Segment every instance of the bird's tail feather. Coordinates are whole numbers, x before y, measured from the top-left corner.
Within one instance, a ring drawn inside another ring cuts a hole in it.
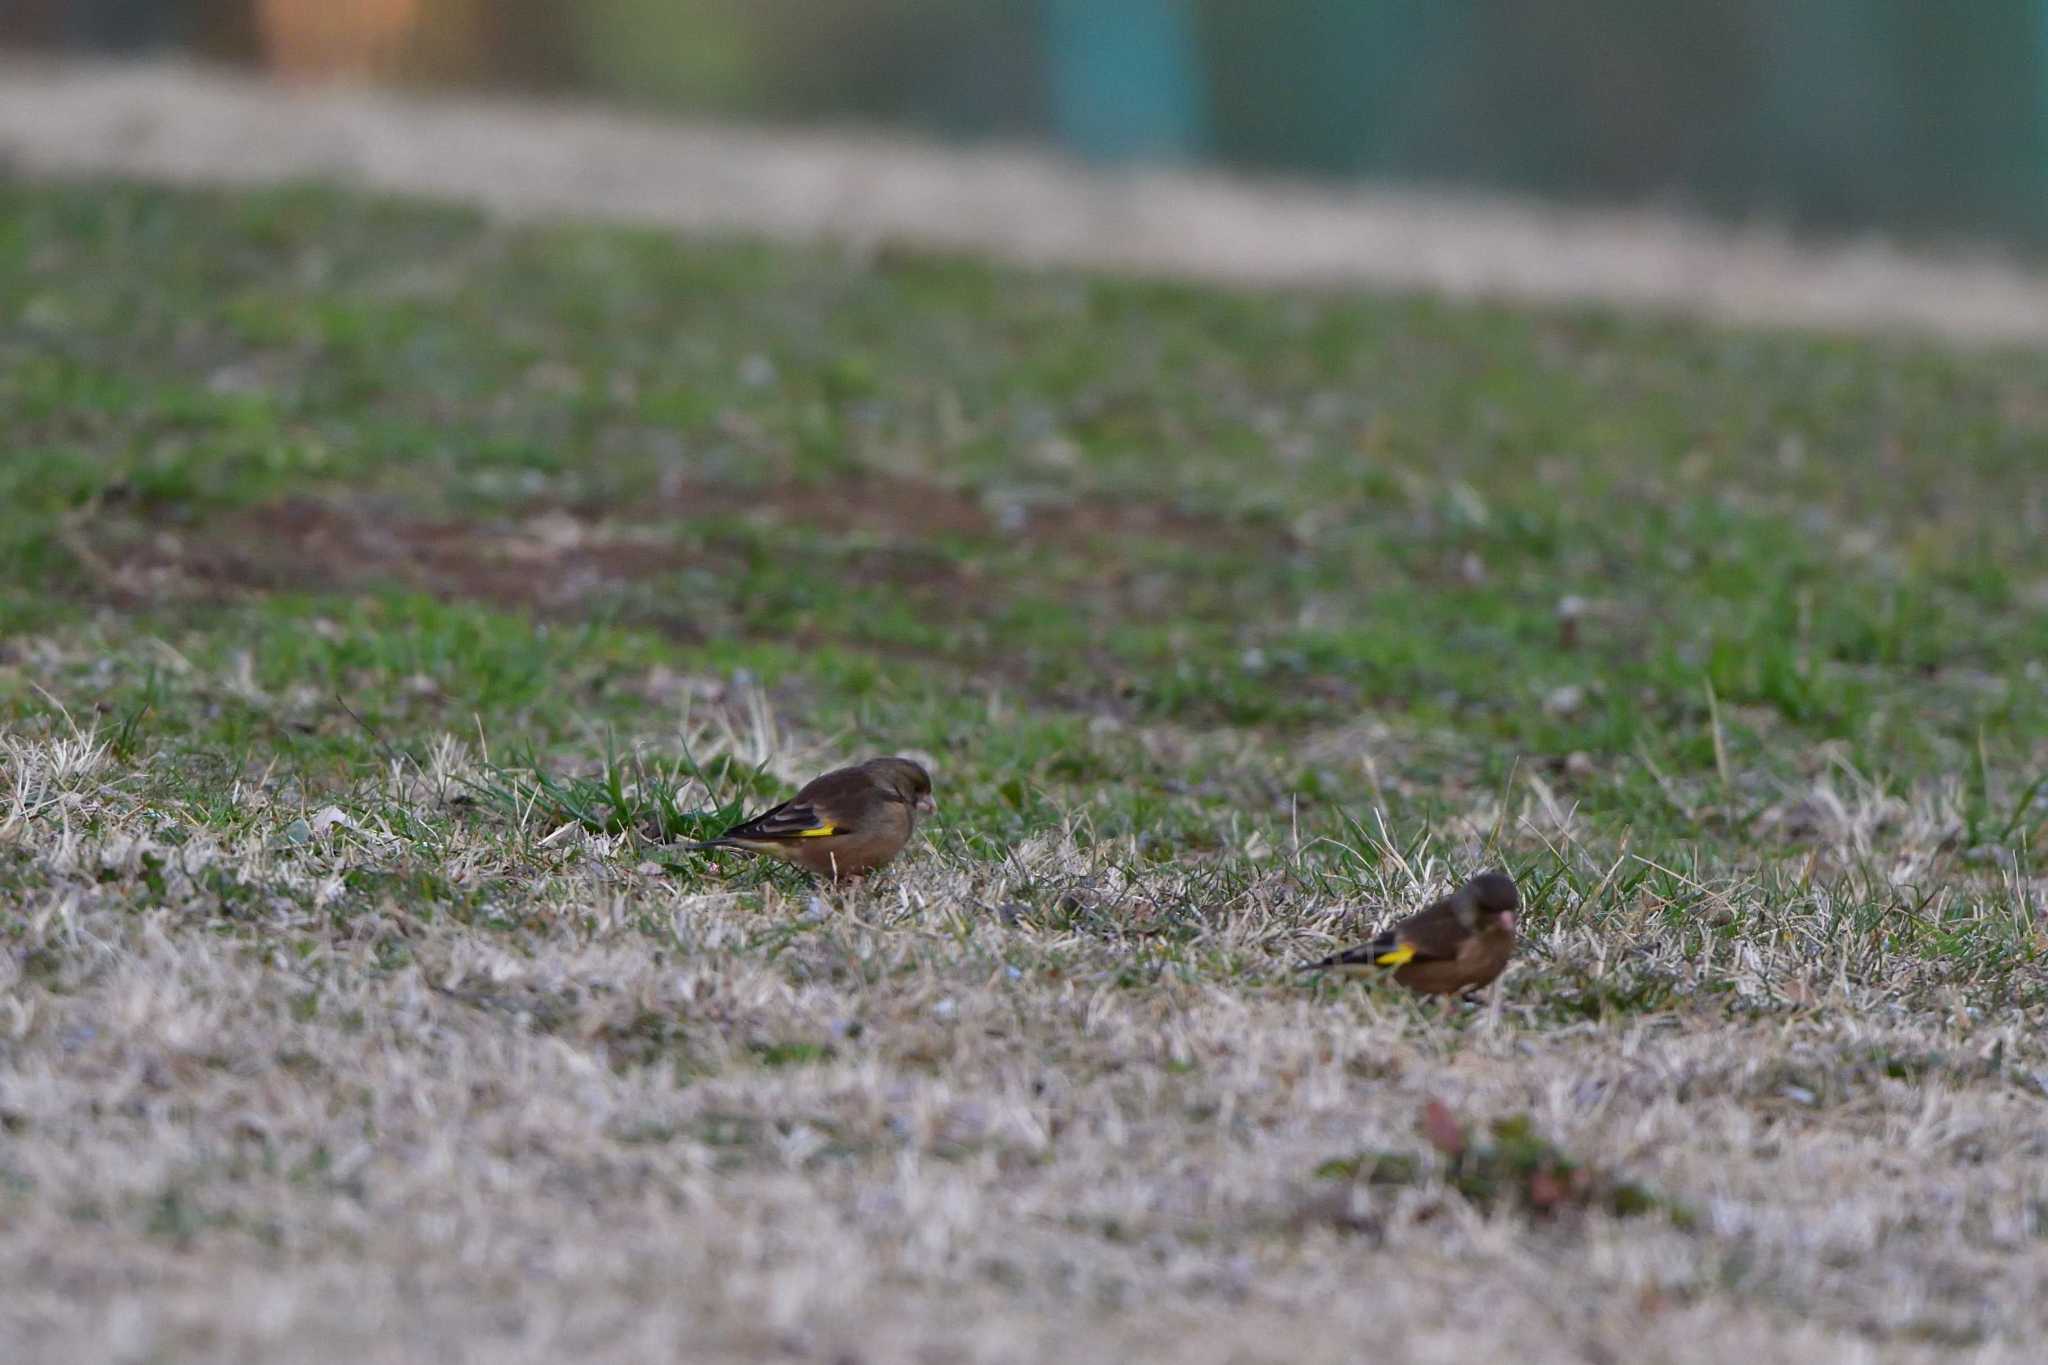
[[[1300,964],[1296,971],[1317,971],[1339,969],[1363,970],[1369,968],[1390,968],[1402,965],[1413,959],[1416,954],[1412,946],[1398,942],[1390,935],[1383,935],[1369,943],[1341,951],[1325,958]]]

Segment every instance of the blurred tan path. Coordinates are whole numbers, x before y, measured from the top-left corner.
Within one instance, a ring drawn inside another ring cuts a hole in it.
[[[54,64],[0,60],[0,158],[18,173],[63,176],[110,174],[186,183],[252,184],[311,179],[472,203],[507,215],[594,218],[680,229],[960,250],[1012,261],[1256,284],[1350,284],[1528,301],[1585,301],[1741,322],[1867,331],[1904,330],[1979,341],[2048,341],[2048,272],[1987,254],[1920,254],[1873,241],[1818,246],[1663,214],[1554,208],[1473,195],[1267,183],[1189,172],[1098,173],[1045,153],[1006,147],[961,149],[882,134],[764,130],[666,121],[598,109],[500,97],[424,96],[355,88],[288,91],[253,78],[179,65]]]

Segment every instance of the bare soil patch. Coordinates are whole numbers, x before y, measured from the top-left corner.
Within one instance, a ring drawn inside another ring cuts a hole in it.
[[[473,598],[540,609],[571,608],[604,584],[641,579],[701,562],[702,553],[664,536],[607,526],[555,509],[503,520],[455,521],[403,516],[373,501],[329,501],[294,497],[174,528],[138,519],[110,520],[95,527],[86,543],[104,567],[101,586],[128,603],[170,599],[223,600],[249,594],[401,585],[444,597]]]
[[[106,515],[73,530],[70,543],[111,597],[128,604],[169,599],[219,600],[249,593],[351,589],[397,584],[441,597],[478,599],[547,612],[572,609],[601,591],[694,568],[733,569],[740,564],[736,548],[716,533],[715,523],[802,527],[832,536],[870,536],[878,542],[846,556],[839,566],[859,580],[913,591],[973,587],[974,569],[932,544],[943,538],[1016,541],[1078,554],[1098,553],[1134,536],[1195,546],[1245,543],[1258,533],[1244,526],[1155,503],[1096,501],[1032,505],[991,502],[957,491],[895,478],[864,476],[825,483],[791,482],[759,488],[697,483],[675,486],[630,518],[598,505],[533,502],[509,516],[461,519],[414,516],[376,498],[292,498],[226,512],[196,523],[172,524],[152,515]],[[677,534],[683,524],[715,527],[709,536]]]
[[[697,514],[737,515],[838,533],[867,532],[911,540],[945,536],[1012,539],[1036,546],[1081,551],[1101,549],[1104,542],[1132,536],[1196,546],[1243,546],[1265,538],[1256,527],[1162,503],[1125,499],[1039,500],[1021,497],[985,496],[897,477],[865,473],[826,483],[787,482],[762,489],[742,489],[727,485],[687,484],[669,493],[668,506]]]

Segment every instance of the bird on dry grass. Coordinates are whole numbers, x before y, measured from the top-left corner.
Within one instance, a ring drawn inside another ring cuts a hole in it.
[[[793,798],[728,829],[715,838],[686,846],[693,852],[726,848],[778,857],[832,880],[862,876],[894,858],[910,839],[919,814],[935,811],[930,775],[918,763],[899,757],[883,757],[826,773],[801,788]]]
[[[1514,881],[1502,872],[1487,872],[1475,876],[1454,893],[1401,920],[1369,942],[1300,967],[1305,971],[1330,971],[1349,976],[1380,976],[1390,973],[1395,982],[1419,993],[1449,996],[1480,990],[1502,975],[1515,945],[1515,922],[1520,899]]]

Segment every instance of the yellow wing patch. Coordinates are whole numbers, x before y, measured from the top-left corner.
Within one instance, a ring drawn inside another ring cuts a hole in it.
[[[830,836],[839,832],[836,825],[828,824],[796,832],[794,837],[801,838],[806,838]]]
[[[1399,966],[1410,962],[1415,956],[1414,946],[1407,944],[1402,944],[1374,959],[1377,966]]]

